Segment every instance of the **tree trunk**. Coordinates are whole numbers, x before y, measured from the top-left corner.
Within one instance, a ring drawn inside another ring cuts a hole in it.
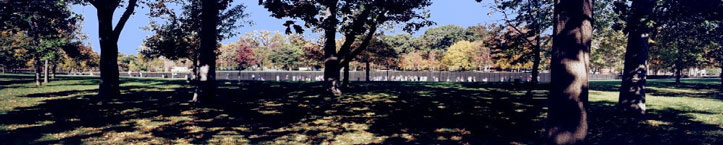
[[[239,69],[237,74],[238,84],[240,84],[241,80],[241,73],[243,69],[243,66],[240,62],[238,68]]]
[[[53,79],[57,78],[56,77],[57,64],[54,63],[52,67],[52,74],[51,78]]]
[[[39,60],[36,60],[34,63],[33,67],[35,68],[35,80],[36,86],[40,86],[42,85],[41,78],[41,72],[42,70],[40,65],[41,65]]]
[[[549,99],[548,124],[548,135],[549,143],[554,144],[584,144],[588,126],[587,123],[587,114],[588,88],[589,53],[592,34],[592,24],[593,0],[560,0],[555,3],[554,9],[555,19],[551,65],[551,87]]]
[[[366,73],[365,77],[367,82],[370,81],[370,63],[367,59],[366,64],[366,70],[365,68]],[[723,74],[722,75],[723,77]]]
[[[540,52],[541,54],[541,34],[542,32],[539,20],[540,18],[540,12],[536,12],[535,15],[535,19],[533,22],[533,26],[535,29],[535,43],[536,43],[533,49],[533,57],[534,57],[531,75],[531,81],[532,85],[529,89],[528,91],[531,92],[539,81],[537,79],[539,75],[539,67],[541,59]],[[539,0],[535,0],[535,7],[536,11],[539,11],[540,7],[540,5]]]
[[[192,61],[192,72],[190,80],[191,84],[194,87],[193,96],[191,100],[191,102],[198,102],[199,100],[198,98],[200,94],[199,81],[199,72],[198,61],[198,57],[195,55],[194,54]]]
[[[678,85],[679,85],[681,80],[682,74],[681,76],[682,69],[678,68],[675,70],[675,84]]]
[[[350,86],[349,81],[349,63],[344,63],[342,67],[343,67],[343,84],[342,82],[343,88],[348,88]]]
[[[325,61],[324,74],[324,80],[327,86],[327,93],[328,93],[334,96],[340,96],[342,92],[339,88],[339,77],[340,77],[338,65],[339,63],[339,59],[337,55],[335,38],[336,34],[336,29],[338,21],[336,17],[337,8],[335,4],[339,2],[335,0],[328,3],[333,3],[334,4],[327,6],[328,16],[327,14],[326,19],[323,23],[324,33],[324,37],[326,37],[324,48],[324,57]]]
[[[118,97],[120,93],[119,88],[119,73],[117,61],[118,55],[118,51],[117,38],[114,33],[112,28],[113,24],[113,11],[116,9],[114,8],[97,8],[99,28],[100,42],[101,49],[100,62],[100,76],[99,91],[99,95],[105,97]]]
[[[216,67],[216,55],[214,52],[217,46],[217,25],[219,18],[218,16],[219,10],[217,1],[202,1],[201,26],[202,28],[200,33],[201,39],[201,45],[199,59],[200,68],[199,73],[199,83],[200,92],[199,101],[202,102],[208,102],[212,103],[216,102],[216,75],[215,71]]]
[[[533,95],[533,91],[538,83],[538,81],[537,79],[539,75],[539,67],[541,59],[540,52],[540,47],[539,38],[540,36],[538,35],[536,39],[538,41],[537,44],[533,50],[534,59],[532,68],[531,77],[531,81],[529,86],[527,89],[527,93],[528,99],[531,99]]]
[[[48,83],[49,75],[49,67],[48,60],[44,60],[43,77],[43,83]]]
[[[721,70],[720,75],[719,73],[721,80],[720,78],[721,83],[720,90],[723,91],[723,60],[720,64],[720,70],[721,68],[720,72]]]
[[[655,0],[634,0],[632,6],[633,15],[627,20],[628,30],[629,30],[627,48],[626,48],[624,64],[623,76],[620,89],[619,98],[617,105],[619,110],[626,113],[639,114],[645,114],[646,107],[645,92],[645,86],[648,67],[648,54],[649,44],[648,42],[650,30],[646,23],[641,22],[650,15],[655,4]]]

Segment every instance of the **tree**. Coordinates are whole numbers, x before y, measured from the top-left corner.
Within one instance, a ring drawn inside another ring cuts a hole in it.
[[[135,71],[136,62],[135,62],[136,57],[132,55],[125,55],[121,53],[119,53],[118,59],[118,63],[119,71],[123,72],[132,71],[134,70],[131,70],[131,66],[132,68],[133,66]]]
[[[613,60],[623,60],[627,38],[623,32],[614,30],[608,27],[608,28],[597,29],[594,35],[592,44],[591,49],[590,66],[593,73],[598,73],[602,71],[602,69],[610,69],[615,71],[613,72],[619,72],[622,68],[622,62],[618,61],[610,61]]]
[[[303,21],[306,28],[314,27],[318,28],[324,32],[324,57],[325,61],[324,74],[324,79],[329,94],[336,96],[342,95],[339,88],[340,66],[348,66],[349,62],[364,50],[375,33],[377,26],[387,22],[393,22],[397,23],[408,22],[404,29],[407,30],[415,30],[421,27],[434,24],[426,19],[429,15],[424,11],[417,11],[431,4],[430,0],[392,1],[362,1],[340,0],[308,1],[293,0],[289,1],[266,0],[259,3],[271,12],[273,17],[297,19]],[[337,28],[341,28],[345,40],[342,44],[340,49],[337,53],[335,37],[337,33]],[[298,32],[303,32],[303,26],[297,25],[294,20],[289,20],[283,25],[287,26],[287,33],[290,33],[292,27]],[[356,48],[351,48],[351,45],[357,40],[357,36],[366,33],[360,41],[363,42]],[[339,18],[343,19],[340,23]]]
[[[118,55],[118,47],[117,43],[120,35],[126,23],[135,12],[135,7],[137,6],[138,0],[128,0],[125,9],[114,28],[113,21],[114,13],[117,8],[123,7],[122,0],[76,0],[84,5],[88,3],[96,8],[97,13],[101,52],[100,57],[100,69],[99,96],[109,97],[111,98],[120,96],[119,83],[119,73],[117,61]]]
[[[411,34],[407,33],[399,33],[401,34],[387,35],[380,35],[379,37],[379,41],[385,45],[389,46],[393,50],[400,53],[409,53],[416,50],[420,49],[421,44],[417,45],[418,44],[414,44],[416,38],[414,38]]]
[[[323,59],[323,52],[322,47],[320,44],[316,43],[308,43],[302,47],[303,51],[301,60],[302,64],[306,64],[307,67],[311,67],[315,69],[321,68],[323,64],[324,60]]]
[[[32,41],[32,38],[28,37],[26,33],[21,31],[22,32],[15,32],[6,30],[2,30],[0,33],[0,65],[2,65],[4,71],[12,70],[16,68],[20,68],[25,67],[26,62],[29,58],[28,52],[29,42]]]
[[[427,0],[418,0],[414,1],[376,1],[366,4],[370,5],[362,5],[364,9],[356,18],[352,24],[346,26],[352,28],[344,33],[346,41],[343,43],[339,52],[342,59],[340,61],[340,65],[344,67],[345,78],[344,81],[345,86],[348,86],[349,82],[348,78],[349,70],[349,63],[365,50],[366,50],[374,38],[378,26],[387,23],[397,24],[402,23],[406,23],[405,27],[402,29],[410,33],[417,30],[422,27],[432,25],[435,23],[426,19],[429,18],[429,14],[423,9],[431,4],[431,1]],[[355,47],[349,47],[356,43],[356,36],[368,28],[368,31],[363,38],[359,39],[360,43]],[[376,12],[371,15],[365,15],[365,11],[369,13]],[[370,6],[377,9],[366,9]],[[366,27],[362,26],[366,23]]]
[[[219,34],[217,30],[219,21],[219,10],[220,10],[218,1],[205,0],[201,2],[201,27],[199,35],[200,39],[199,60],[199,73],[198,86],[201,96],[194,96],[193,101],[214,102],[216,95],[215,91],[216,87],[215,71],[216,67],[215,63],[216,59],[215,51],[217,47],[217,38]],[[200,99],[196,98],[200,97]]]
[[[62,55],[67,58],[65,58],[58,64],[62,69],[67,70],[71,72],[76,72],[90,71],[99,66],[99,62],[100,56],[95,52],[92,49],[89,45],[77,44],[77,52],[71,53],[65,53],[68,55]]]
[[[269,57],[273,64],[283,69],[287,70],[291,70],[297,66],[301,60],[302,54],[303,51],[301,47],[306,43],[303,38],[297,35],[291,35],[286,37],[289,41],[280,43],[277,48],[273,49]]]
[[[681,19],[673,24],[662,26],[662,30],[657,35],[656,40],[661,43],[653,47],[656,47],[654,54],[660,54],[659,58],[664,62],[663,66],[674,69],[675,75],[675,80],[676,84],[680,84],[680,80],[682,76],[682,70],[692,67],[702,66],[704,59],[705,43],[704,36],[699,36],[706,33],[701,31],[703,31],[701,26],[697,25],[701,23],[684,19]]]
[[[617,28],[616,24],[620,24],[624,23],[619,14],[615,12],[615,7],[613,4],[615,0],[600,0],[595,2],[594,29],[590,57],[590,66],[593,73],[603,73],[602,70],[608,69],[610,73],[616,73],[622,71],[622,61],[609,61],[612,60],[622,60],[625,52],[625,45],[627,42],[627,37],[623,31]]]
[[[427,50],[439,50],[437,49],[445,50],[451,46],[459,41],[467,40],[467,37],[465,28],[457,25],[443,25],[445,26],[434,27],[427,29],[420,37],[423,41],[423,47],[420,49]]]
[[[505,22],[508,28],[510,28],[515,31],[518,40],[524,40],[524,42],[520,42],[517,44],[524,43],[530,46],[531,50],[531,53],[525,53],[520,59],[527,61],[532,61],[531,73],[532,77],[531,85],[528,90],[528,94],[531,94],[532,90],[538,82],[539,70],[542,59],[541,52],[547,43],[543,42],[542,37],[543,39],[542,33],[547,30],[551,26],[553,2],[552,0],[503,0],[499,1],[495,1],[496,5],[495,9],[503,14]],[[509,18],[507,12],[518,13],[515,18]],[[551,37],[548,37],[548,39],[544,41],[549,41]],[[523,47],[511,47],[514,48],[525,48]]]
[[[657,0],[634,0],[626,21],[626,26],[625,30],[628,34],[627,49],[626,47],[622,82],[621,83],[619,100],[617,106],[624,112],[643,114],[645,113],[645,85],[648,68],[648,54],[649,44],[648,42],[650,34],[651,12],[652,14],[656,1]],[[623,3],[616,3],[619,9],[626,9]]]
[[[161,18],[165,18],[166,24],[159,24],[156,22],[151,22],[149,29],[157,33],[151,37],[146,39],[144,43],[147,49],[143,50],[144,55],[151,57],[157,57],[162,56],[169,59],[174,60],[185,58],[189,59],[193,62],[194,81],[197,88],[195,92],[192,101],[198,101],[199,94],[203,97],[203,102],[212,100],[215,95],[215,80],[216,54],[217,40],[227,39],[236,35],[235,29],[242,27],[245,22],[243,19],[248,15],[244,12],[245,6],[241,5],[231,6],[231,0],[206,0],[202,1],[192,0],[188,1],[177,0],[173,1],[159,1],[148,5],[151,9],[151,17]],[[176,15],[176,10],[166,6],[172,4],[182,4],[181,15]],[[211,24],[215,26],[208,26]]]
[[[370,43],[367,49],[363,54],[358,57],[359,61],[366,63],[366,70],[368,74],[372,66],[371,65],[372,63],[379,68],[394,69],[398,68],[399,60],[400,55],[406,51],[411,51],[415,49],[409,45],[412,44],[403,40],[395,39],[385,39],[385,35],[380,35],[373,38]],[[407,33],[395,35],[396,36],[406,37],[410,39],[402,38],[407,40],[411,39],[411,35]],[[402,45],[396,45],[394,44],[404,44]],[[409,46],[403,46],[407,45]]]
[[[49,0],[45,1],[13,1],[11,2],[5,1],[0,9],[0,14],[4,30],[8,30],[12,33],[16,33],[21,31],[25,31],[24,35],[14,35],[17,37],[28,37],[33,39],[27,43],[24,43],[26,48],[29,61],[33,64],[36,72],[36,85],[41,85],[40,78],[41,72],[45,72],[44,82],[48,83],[49,61],[58,59],[62,47],[71,42],[75,37],[74,33],[77,27],[76,22],[81,18],[70,10],[69,2],[60,0]],[[43,64],[45,69],[43,70]]]
[[[721,85],[719,89],[723,90],[723,20],[719,20],[717,21],[713,21],[709,24],[713,24],[713,28],[709,28],[708,37],[706,38],[709,38],[711,42],[708,46],[707,52],[705,53],[707,58],[709,58],[708,61],[712,66],[716,66],[720,68]]]
[[[446,53],[443,57],[442,62],[447,68],[447,70],[452,71],[460,71],[469,70],[473,68],[472,55],[474,55],[474,49],[472,45],[469,41],[459,41],[448,48]]]
[[[494,57],[498,60],[496,64],[500,69],[505,70],[509,69],[513,70],[517,70],[529,68],[532,68],[533,64],[534,54],[533,45],[527,42],[527,38],[521,38],[530,30],[519,30],[525,33],[520,33],[513,28],[507,25],[503,31],[499,30],[501,34],[497,35],[499,37],[491,39],[498,39],[499,42],[491,42],[492,46]]]
[[[592,34],[593,10],[593,0],[561,0],[555,2],[554,9],[554,14],[552,58],[550,66],[551,70],[551,84],[549,100],[548,123],[547,135],[550,144],[583,144],[586,136],[588,127],[587,123],[589,54]]]
[[[217,67],[218,67],[223,70],[238,69],[237,67],[240,65],[236,60],[239,51],[238,48],[240,44],[237,42],[232,42],[230,43],[221,45],[218,52],[219,54],[217,60]]]
[[[256,64],[256,59],[254,56],[253,48],[249,39],[241,39],[236,44],[235,48],[237,52],[236,53],[235,60],[239,65],[239,70],[243,70],[245,68]]]
[[[491,53],[491,49],[485,46],[484,42],[480,40],[471,43],[472,45],[473,51],[469,53],[471,61],[472,66],[478,70],[481,71],[485,71],[489,70],[489,69],[493,63],[492,55]]]
[[[419,52],[415,51],[412,52],[403,54],[401,57],[400,63],[400,67],[405,70],[415,70],[413,71],[421,70],[425,69],[425,61],[424,59]]]

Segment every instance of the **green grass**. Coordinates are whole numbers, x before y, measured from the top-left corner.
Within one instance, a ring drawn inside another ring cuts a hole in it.
[[[0,144],[127,144],[132,143],[155,144],[415,144],[541,144],[544,134],[547,85],[541,85],[532,99],[522,99],[525,91],[523,87],[509,84],[388,82],[355,82],[343,97],[333,98],[320,95],[324,88],[319,82],[219,82],[220,103],[215,105],[196,104],[187,102],[192,96],[192,89],[184,80],[150,79],[121,79],[122,97],[114,98],[96,96],[98,79],[91,77],[60,77],[41,87],[36,87],[29,75],[0,75]],[[618,81],[591,81],[588,144],[723,144],[723,94],[717,90],[719,79],[690,79],[677,86],[670,80],[648,80],[648,114],[640,118],[630,118],[617,113],[614,106],[617,100]]]

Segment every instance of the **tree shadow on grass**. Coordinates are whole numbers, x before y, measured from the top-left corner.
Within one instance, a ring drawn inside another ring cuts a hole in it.
[[[17,108],[0,116],[0,123],[5,129],[0,131],[0,140],[5,144],[99,143],[104,144],[149,143],[162,144],[190,143],[197,144],[233,143],[240,144],[320,144],[324,143],[377,144],[542,144],[544,129],[545,99],[519,99],[522,88],[499,84],[382,82],[359,82],[352,85],[342,97],[331,97],[320,95],[324,90],[322,83],[290,82],[219,82],[220,103],[213,105],[196,104],[187,102],[192,93],[192,87],[184,86],[170,89],[161,87],[183,84],[183,81],[141,80],[125,80],[123,82],[150,85],[124,85],[122,98],[105,98],[87,94],[81,90],[69,90],[57,95],[75,95],[70,97],[48,100],[36,106]],[[678,144],[682,143],[705,144],[720,144],[719,135],[706,134],[722,130],[719,126],[703,124],[692,119],[684,110],[651,110],[647,118],[638,120],[627,120],[613,112],[612,102],[592,102],[590,117],[590,144]]]

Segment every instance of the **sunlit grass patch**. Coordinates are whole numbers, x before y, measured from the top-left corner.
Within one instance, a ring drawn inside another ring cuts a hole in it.
[[[29,124],[16,124],[2,125],[4,126],[0,127],[0,130],[5,131],[11,131],[19,129],[35,127],[40,127],[55,123],[55,121],[47,120],[43,120],[45,121],[36,121],[35,123]]]
[[[699,80],[685,79],[681,85],[675,85],[673,80],[649,80],[647,88],[649,92],[646,97],[647,115],[647,119],[639,124],[659,129],[666,132],[660,132],[661,135],[675,135],[675,133],[679,133],[698,138],[701,143],[720,142],[723,135],[723,96],[715,96],[720,94],[716,88],[719,84],[714,84],[720,80],[715,79],[703,79]],[[615,90],[592,90],[590,93],[590,99],[591,103],[599,102],[606,104],[605,107],[615,108],[614,104],[617,102],[619,93]],[[612,81],[610,82],[602,82],[601,85],[611,85],[621,83]],[[590,84],[595,86],[597,81]],[[701,125],[694,125],[699,123]]]

